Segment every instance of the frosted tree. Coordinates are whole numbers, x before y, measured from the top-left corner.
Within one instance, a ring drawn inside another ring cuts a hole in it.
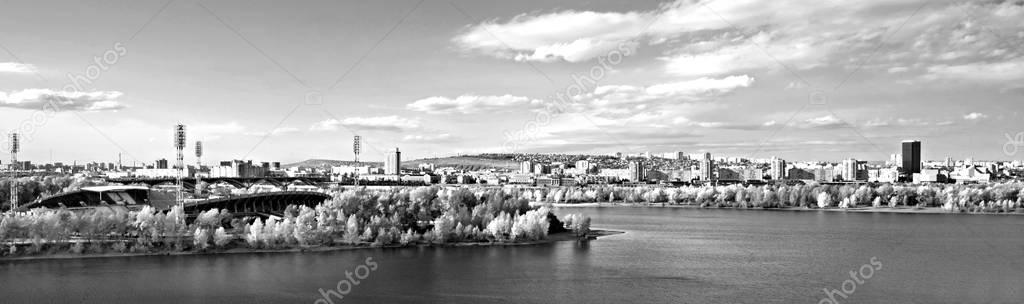
[[[215,245],[220,248],[224,248],[228,244],[229,244],[232,238],[226,231],[223,227],[218,227],[215,231],[213,236]]]
[[[354,244],[359,242],[360,228],[359,222],[356,216],[353,215],[348,218],[348,221],[346,227],[346,232],[344,237],[346,242]]]
[[[306,206],[302,206],[299,211],[299,213],[295,220],[295,225],[293,233],[294,239],[301,245],[310,245],[318,242],[319,238],[317,234],[319,232],[317,229],[317,212],[313,209]]]
[[[817,195],[817,204],[819,208],[824,208],[829,207],[833,204],[832,203],[831,195],[824,191],[823,191]]]
[[[193,234],[193,242],[195,246],[199,248],[204,250],[208,248],[210,244],[210,230],[203,228],[196,228]]]
[[[401,238],[400,239],[400,244],[403,245],[408,245],[418,240],[418,238],[412,229],[408,229],[406,233],[402,234]]]
[[[371,227],[367,226],[362,234],[359,239],[365,242],[372,242],[374,241],[376,237]]]
[[[253,224],[249,225],[249,231],[246,237],[246,241],[248,245],[252,248],[259,248],[261,243],[263,242],[264,237],[262,236],[263,230],[264,225],[261,219],[258,218],[254,220]]]
[[[511,233],[512,225],[512,220],[508,213],[502,212],[499,216],[494,219],[490,222],[486,228],[488,234],[489,234],[497,240],[508,240]]]

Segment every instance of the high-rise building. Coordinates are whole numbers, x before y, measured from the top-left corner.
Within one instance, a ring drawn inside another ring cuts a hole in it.
[[[387,157],[385,167],[385,174],[392,175],[397,175],[401,173],[401,158],[400,154],[401,154],[400,150],[396,147],[394,150],[390,151]]]
[[[523,174],[529,174],[533,172],[533,162],[528,160],[526,161],[521,162],[520,171]]]
[[[709,180],[713,179],[714,166],[714,162],[712,159],[711,153],[705,153],[699,163],[699,176],[701,180]]]
[[[544,164],[535,164],[534,166],[533,164],[534,174],[539,175],[547,174],[550,172],[550,168],[548,165]]]
[[[160,159],[156,161],[156,165],[155,168],[158,169],[168,169],[169,164],[167,159]]]
[[[842,165],[841,172],[841,176],[844,181],[854,181],[858,180],[859,162],[857,159],[850,158],[843,160]]]
[[[589,173],[590,163],[589,161],[585,160],[579,160],[575,162],[575,166],[577,170],[581,173]]]
[[[909,177],[916,173],[921,173],[921,142],[916,140],[906,140],[902,142],[902,166],[904,174]]]
[[[771,168],[769,174],[772,180],[782,180],[786,178],[786,161],[775,157],[773,157],[770,162]]]
[[[684,160],[688,159],[688,156],[682,151],[677,151],[676,153],[675,151],[676,157],[674,157],[678,160]]]
[[[629,172],[630,178],[632,182],[641,182],[646,181],[646,169],[643,162],[639,161],[634,161],[629,163]]]

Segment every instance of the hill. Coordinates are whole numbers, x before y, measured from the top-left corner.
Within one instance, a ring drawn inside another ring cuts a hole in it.
[[[435,167],[453,167],[460,170],[502,169],[510,169],[514,170],[519,168],[519,162],[508,159],[500,159],[476,156],[452,156],[454,157],[431,158],[403,161],[401,167],[413,170],[418,169],[419,164],[430,163],[435,164]],[[282,165],[283,168],[302,167],[318,167],[350,166],[356,163],[352,161],[347,161],[323,159],[312,159],[299,162]],[[361,165],[367,165],[379,167],[383,166],[383,162],[360,162]]]
[[[353,161],[332,160],[326,159],[310,159],[304,161],[282,165],[283,168],[302,167],[322,167],[345,166],[349,166],[357,164]],[[379,162],[359,162],[360,165],[381,166],[384,165]]]
[[[462,170],[500,169],[509,169],[514,170],[519,168],[520,163],[509,159],[498,159],[475,156],[452,156],[454,157],[430,158],[402,162],[403,168],[416,169],[421,164],[430,163],[434,164],[436,168],[445,167],[453,167]]]

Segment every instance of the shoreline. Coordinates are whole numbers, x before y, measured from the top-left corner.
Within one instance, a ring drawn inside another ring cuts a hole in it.
[[[344,245],[273,249],[256,249],[243,247],[217,250],[197,251],[167,252],[139,253],[100,253],[74,254],[66,253],[47,255],[10,257],[0,257],[0,262],[14,262],[48,260],[64,260],[135,257],[213,255],[250,254],[296,253],[312,253],[346,251],[373,249],[393,249],[435,247],[478,247],[531,246],[581,240],[570,232],[564,232],[550,235],[544,240],[525,242],[475,242],[442,244],[388,245],[384,246],[364,245]],[[626,233],[622,231],[602,230],[591,230],[585,238],[586,241],[595,240],[602,237]]]
[[[914,214],[945,214],[968,215],[993,215],[1024,216],[1024,212],[1000,212],[996,213],[976,212],[953,212],[945,210],[940,207],[926,207],[922,208],[910,207],[899,207],[895,208],[885,207],[876,208],[872,207],[838,208],[839,207],[821,208],[795,207],[769,208],[709,207],[702,207],[698,205],[652,204],[646,203],[632,203],[618,202],[610,203],[605,202],[601,203],[554,203],[550,205],[557,208],[670,208],[693,209],[733,210],[756,211],[785,211],[806,212],[810,211],[827,212],[879,213]],[[531,202],[531,206],[535,205],[543,205],[543,203]]]

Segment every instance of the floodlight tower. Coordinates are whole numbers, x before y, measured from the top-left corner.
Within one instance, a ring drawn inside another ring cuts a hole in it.
[[[17,155],[20,150],[20,142],[18,133],[10,133],[10,143],[11,163],[9,167],[11,174],[10,199],[11,209],[10,209],[13,213],[18,207],[19,198],[18,187],[17,174],[16,170],[20,167],[18,162]]]
[[[182,177],[184,165],[184,155],[183,151],[186,145],[186,127],[182,124],[175,125],[174,143],[177,153],[177,176],[176,183],[177,187],[176,196],[176,202],[179,207],[183,208],[184,200],[182,189],[183,187]]]
[[[203,154],[203,148],[202,141],[196,141],[195,146],[195,155],[197,159],[197,164],[195,178],[196,176],[195,189],[195,195],[198,197],[201,193],[201,189],[199,186],[201,182],[201,176],[199,172],[201,168],[201,158]]]
[[[356,168],[354,176],[354,185],[358,186],[359,176],[358,178],[359,155],[361,152],[361,136],[355,134],[353,144],[354,160]]]

